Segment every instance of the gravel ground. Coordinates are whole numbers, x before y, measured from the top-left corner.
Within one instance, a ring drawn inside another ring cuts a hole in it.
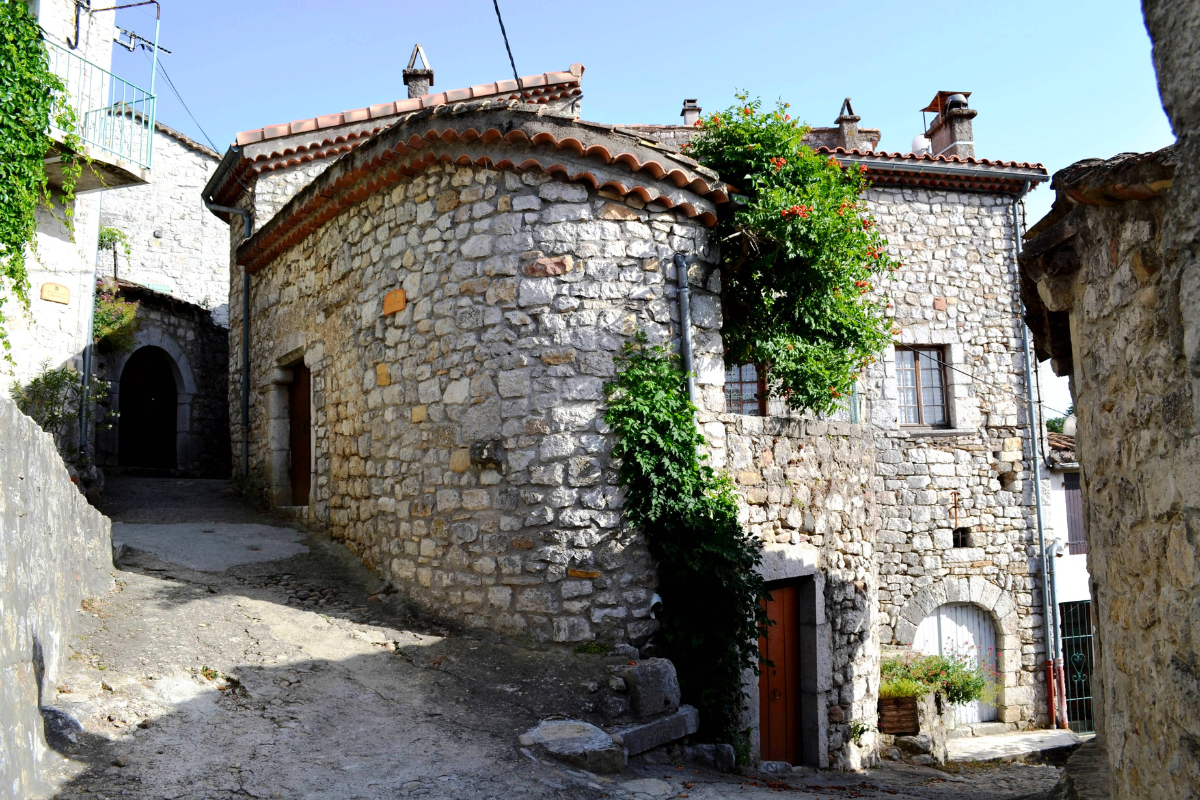
[[[381,586],[345,549],[319,535],[301,534],[308,552],[279,561],[234,566],[222,572],[198,572],[137,549],[121,560],[117,592],[84,608],[71,659],[49,703],[61,712],[50,740],[58,754],[51,775],[56,797],[159,798],[462,798],[556,797],[567,798],[768,798],[782,793],[802,798],[1014,798],[1048,791],[1058,779],[1058,768],[1034,765],[971,765],[952,772],[901,764],[854,775],[800,769],[788,776],[730,775],[675,762],[665,751],[635,758],[623,776],[599,776],[532,759],[518,748],[516,736],[546,716],[565,715],[600,723],[608,666],[621,660],[458,630],[421,617]],[[285,526],[235,500],[220,482],[129,478],[111,481],[105,511],[117,521],[146,524],[205,522]]]

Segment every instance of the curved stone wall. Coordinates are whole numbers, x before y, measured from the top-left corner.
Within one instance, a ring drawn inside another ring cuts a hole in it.
[[[716,259],[702,220],[628,194],[561,179],[593,163],[570,149],[553,153],[558,179],[542,168],[445,163],[439,159],[364,195],[253,273],[251,479],[278,504],[292,504],[289,479],[287,389],[297,362],[311,370],[313,420],[312,515],[411,599],[430,610],[470,625],[561,641],[592,639],[644,641],[657,626],[648,613],[656,575],[642,541],[621,525],[622,496],[609,455],[613,441],[603,421],[603,384],[615,374],[614,355],[641,330],[654,342],[670,342],[679,334],[673,253],[696,256],[691,272],[696,348],[703,400],[702,422],[714,420],[723,403],[719,304],[709,266]],[[692,211],[712,207],[667,176],[643,175],[638,183]],[[231,324],[231,409],[238,403],[240,324]],[[302,192],[271,225],[312,199]],[[318,181],[339,179],[333,168]]]

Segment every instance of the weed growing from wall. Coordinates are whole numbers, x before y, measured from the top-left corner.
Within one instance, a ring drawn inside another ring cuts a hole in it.
[[[123,352],[132,349],[135,335],[140,326],[137,314],[140,303],[127,301],[120,297],[116,280],[106,279],[97,280],[94,298],[93,339],[103,352]]]
[[[677,357],[661,346],[649,347],[644,333],[618,357],[618,377],[606,387],[609,406],[605,419],[618,437],[612,455],[620,461],[619,478],[626,491],[624,510],[626,522],[641,530],[658,567],[661,629],[656,636],[657,651],[674,662],[685,698],[701,711],[702,732],[710,739],[737,743],[741,736],[737,726],[743,702],[742,675],[746,669],[758,670],[758,638],[767,626],[764,581],[755,569],[761,561],[761,544],[743,530],[737,520],[737,503],[731,482],[705,463],[708,458],[698,452],[706,444],[694,421],[695,409],[686,394],[686,377],[677,364]]]
[[[684,149],[738,190],[723,208],[716,228],[721,242],[725,356],[727,365],[754,364],[766,367],[770,394],[784,397],[791,408],[829,414],[852,388],[860,371],[888,345],[894,331],[887,298],[873,289],[898,266],[885,252],[886,244],[861,198],[868,185],[859,167],[843,169],[836,159],[820,156],[801,141],[808,128],[789,117],[786,103],[764,113],[759,102],[740,94],[739,105],[697,121],[701,133]]]
[[[24,312],[29,312],[29,279],[26,267],[26,247],[34,244],[36,206],[42,202],[53,211],[43,159],[57,145],[48,133],[51,123],[64,133],[61,166],[64,180],[58,203],[64,208],[62,222],[73,235],[74,191],[82,166],[74,111],[65,101],[67,92],[62,81],[50,71],[47,51],[37,22],[23,0],[0,0],[0,343],[6,362],[13,364],[7,326],[9,319],[3,307],[11,291]]]

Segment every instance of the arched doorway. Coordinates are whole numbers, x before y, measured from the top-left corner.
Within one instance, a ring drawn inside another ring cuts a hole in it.
[[[177,412],[177,390],[174,362],[166,351],[158,347],[148,346],[139,349],[130,356],[122,371],[119,384],[120,412],[118,424],[118,465],[128,467],[172,470],[176,468]]]
[[[988,611],[971,603],[947,603],[936,608],[920,623],[912,642],[913,650],[929,655],[965,655],[979,663],[987,663],[995,673],[997,665],[997,641],[995,628]],[[997,705],[978,699],[971,703],[954,707],[955,723],[960,725],[997,720]]]

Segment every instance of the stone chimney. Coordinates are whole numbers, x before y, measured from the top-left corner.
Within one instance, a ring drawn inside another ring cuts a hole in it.
[[[434,83],[434,72],[429,65],[422,47],[418,42],[414,48],[407,68],[403,70],[403,82],[408,88],[408,98],[416,98],[430,93],[430,88]],[[421,66],[417,68],[417,60],[419,56]]]
[[[837,146],[849,151],[860,149],[862,138],[859,134],[858,123],[861,118],[854,114],[851,103],[851,99],[846,97],[842,105],[839,116],[834,122],[838,127],[838,141]]]
[[[681,114],[684,126],[692,127],[699,120],[702,110],[698,103],[698,99],[684,99]]]
[[[939,155],[947,157],[973,158],[975,154],[972,120],[978,112],[968,107],[968,99],[970,92],[939,91],[935,98],[922,112],[932,112],[937,115],[924,135],[930,140],[931,153],[935,158]]]

